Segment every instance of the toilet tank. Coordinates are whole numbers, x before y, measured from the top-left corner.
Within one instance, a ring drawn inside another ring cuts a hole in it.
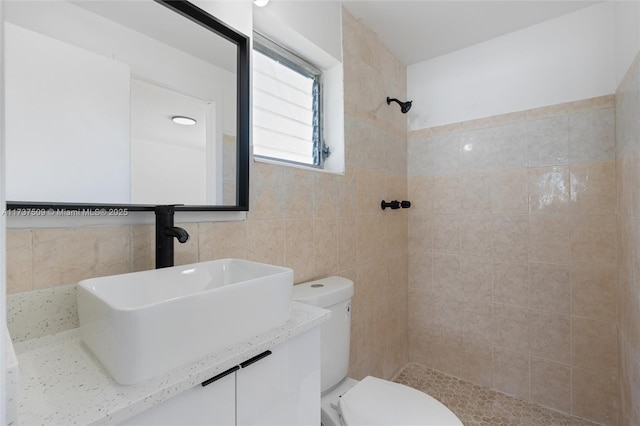
[[[293,286],[293,300],[330,310],[332,317],[321,325],[321,388],[323,392],[335,386],[347,376],[349,364],[351,299],[354,293],[354,286],[351,280],[340,277],[329,277]]]

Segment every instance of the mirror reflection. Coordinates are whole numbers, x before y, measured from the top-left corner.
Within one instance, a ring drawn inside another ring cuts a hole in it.
[[[14,202],[130,204],[236,205],[237,150],[236,141],[237,45],[161,4],[151,1],[56,1],[5,1],[7,199]]]

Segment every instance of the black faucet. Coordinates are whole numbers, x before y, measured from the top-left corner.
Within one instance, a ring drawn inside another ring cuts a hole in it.
[[[175,205],[161,205],[155,206],[156,224],[156,269],[167,267],[174,266],[174,238],[177,238],[180,243],[185,243],[189,238],[187,231],[182,228],[174,226],[174,221]]]

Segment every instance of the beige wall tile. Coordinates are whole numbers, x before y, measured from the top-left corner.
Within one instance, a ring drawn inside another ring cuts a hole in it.
[[[132,271],[136,272],[139,271],[150,270],[155,268],[155,225],[136,225],[132,226],[131,235],[132,257]]]
[[[487,258],[479,257],[466,256],[461,258],[460,265],[460,280],[463,300],[482,302],[491,302],[493,290],[493,265],[491,260]]]
[[[248,259],[250,260],[277,265],[284,265],[284,220],[252,220],[248,222],[248,234],[249,238],[248,255]]]
[[[314,274],[315,277],[335,274],[337,271],[337,218],[328,218],[326,219],[313,219],[313,238],[315,267]]]
[[[609,321],[615,321],[617,317],[616,298],[616,280],[617,276],[615,267],[603,266],[577,265],[572,267],[571,276],[572,300],[572,314],[578,316],[593,319]]]
[[[367,117],[356,117],[348,115],[345,118],[345,132],[352,137],[346,138],[346,164],[350,166],[357,167],[381,168],[385,162],[384,155],[381,148],[384,143],[384,135],[377,127],[373,126],[371,118]]]
[[[396,212],[399,214],[389,215],[385,216],[385,223],[387,230],[387,241],[386,250],[390,255],[403,253],[407,251],[408,243],[408,216],[406,213]]]
[[[562,265],[538,263],[531,262],[529,266],[530,305],[532,308],[559,313],[570,313],[571,299],[571,292],[570,269],[569,265]]]
[[[611,161],[604,163],[595,163],[571,165],[570,171],[571,202],[570,207],[572,213],[581,214],[616,214],[616,196],[615,163]]]
[[[531,401],[550,408],[568,413],[571,412],[571,369],[569,365],[557,363],[531,356]]]
[[[530,351],[531,355],[549,360],[569,364],[571,361],[571,342],[570,319],[569,315],[559,314],[534,310],[530,310],[529,315]]]
[[[423,215],[409,215],[408,220],[408,247],[409,251],[413,251],[417,250],[424,251],[432,251],[433,233],[433,228],[431,220],[431,216]]]
[[[505,393],[528,400],[530,396],[530,392],[529,388],[530,384],[529,355],[500,348],[496,348],[493,352],[493,384],[496,389]]]
[[[309,218],[313,216],[314,198],[314,175],[312,172],[296,168],[283,167],[284,195],[284,216],[287,218]]]
[[[337,248],[338,252],[337,255],[338,269],[342,270],[354,268],[356,266],[357,252],[357,234],[356,217],[341,217],[337,219]]]
[[[568,166],[556,166],[550,167],[528,168],[529,212],[533,214],[565,214],[569,212],[570,192],[570,185],[569,170]]]
[[[412,287],[408,289],[408,295],[409,299],[407,304],[409,308],[408,317],[409,324],[416,329],[425,331],[429,331],[433,334],[435,334],[436,321],[435,308],[436,301],[434,300],[432,292],[430,288],[422,287]]]
[[[131,267],[130,227],[122,227],[45,229],[33,230],[33,289],[41,289],[66,284],[74,283],[87,278],[130,272]]]
[[[384,142],[382,152],[384,156],[384,170],[390,173],[402,175],[404,181],[406,181],[408,164],[408,159],[406,154],[407,150],[407,134],[406,127],[402,129],[385,129],[384,134]],[[402,117],[397,121],[402,122]]]
[[[408,200],[408,186],[406,174],[406,168],[399,172],[394,171],[386,173],[387,184],[386,185],[389,196],[394,199],[401,200]],[[408,210],[401,210],[402,215],[408,214]]]
[[[412,177],[408,179],[408,185],[409,197],[412,204],[410,211],[410,215],[430,215],[433,211],[434,189],[434,183],[436,178],[432,177],[424,177]]]
[[[434,276],[434,254],[420,251],[411,251],[409,254],[409,287],[415,287],[430,288],[433,286]]]
[[[492,305],[490,302],[473,301],[468,301],[460,304],[461,326],[461,333],[463,346],[467,347],[476,345],[491,348],[494,340],[494,331]]]
[[[358,265],[371,262],[376,261],[382,258],[385,252],[386,230],[384,223],[385,218],[381,215],[373,215],[371,216],[358,216],[357,221],[357,261]]]
[[[616,217],[612,215],[581,215],[577,216],[571,216],[570,222],[571,234],[571,258],[573,263],[580,263],[610,265],[614,265],[616,260]]]
[[[460,342],[462,334],[462,324],[463,316],[460,307],[460,302],[457,300],[437,295],[434,295],[430,301],[431,306],[430,321],[433,326],[431,329],[432,334],[452,341]]]
[[[284,214],[284,184],[283,167],[259,162],[252,162],[250,172],[250,210],[248,214],[248,218],[253,220],[260,219],[271,219],[282,218]]]
[[[528,213],[528,175],[526,167],[521,169],[503,171],[492,174],[491,179],[491,211],[495,214],[524,214]]]
[[[461,195],[461,211],[464,213],[490,213],[492,202],[492,182],[491,175],[486,172],[481,174],[465,174],[461,176],[461,184],[462,188]]]
[[[573,367],[572,370],[572,413],[577,416],[594,420],[603,424],[610,425],[617,425],[617,405],[618,399],[617,380],[615,375],[610,375],[600,372]]]
[[[495,302],[526,307],[529,305],[529,293],[528,262],[500,261],[495,261],[493,264],[493,301]]]
[[[430,217],[432,237],[433,251],[439,253],[458,254],[460,250],[460,227],[461,219],[460,215],[434,215]]]
[[[493,249],[493,223],[491,215],[462,215],[459,220],[460,224],[460,249],[462,254],[476,256],[491,257]]]
[[[391,199],[385,199],[388,195],[387,190],[387,177],[385,173],[381,171],[363,168],[357,168],[356,173],[357,203],[357,215],[371,215],[375,214],[380,215],[384,214],[380,207],[380,202],[384,199],[391,202]]]
[[[338,182],[342,177],[337,175],[326,173],[314,173],[313,176],[314,181],[313,190],[313,213],[314,217],[325,218],[332,218],[337,216],[338,210]]]
[[[463,362],[462,351],[463,346],[459,340],[450,336],[430,336],[429,341],[425,356],[428,362],[427,366],[442,372],[456,376],[460,376],[461,367]]]
[[[335,178],[337,181],[337,209],[339,217],[348,217],[356,215],[357,206],[355,168],[347,167],[343,176],[338,176]]]
[[[560,116],[531,121],[527,125],[528,147],[528,161],[529,167],[535,167],[567,164],[569,156],[569,119],[567,115],[560,115]]]
[[[9,229],[6,233],[6,288],[7,294],[19,293],[32,290],[32,230],[13,230]]]
[[[314,253],[314,231],[312,219],[290,219],[285,221],[284,241],[285,261],[284,265],[293,269],[296,283],[304,282],[309,280],[315,276]]]
[[[497,216],[493,216],[493,256],[497,259],[510,259],[523,261],[527,261],[528,251],[528,219],[526,215],[513,215]]]
[[[200,261],[227,258],[233,258],[246,259],[248,255],[248,225],[247,221],[238,221],[236,222],[205,222],[199,223],[199,255]]]
[[[619,366],[619,384],[618,388],[620,411],[619,423],[626,426],[640,424],[640,365],[640,294],[640,236],[639,232],[640,200],[640,147],[637,136],[640,130],[637,118],[640,107],[640,97],[639,60],[637,56],[619,87],[615,97],[616,109],[616,147],[617,151],[616,172],[618,203],[618,217],[617,238],[618,246],[617,311]],[[595,284],[601,284],[609,279],[601,276],[601,280],[591,280],[592,296],[607,287]],[[594,300],[588,300],[586,304],[590,312],[595,308],[605,308]],[[604,406],[596,413],[602,416],[612,411],[609,406]],[[594,313],[600,315],[605,313],[599,309]]]
[[[460,135],[460,147],[461,158],[460,167],[463,172],[473,173],[492,171],[495,159],[492,157],[491,146],[495,131],[492,127],[487,129],[480,129],[463,132]]]
[[[476,344],[463,343],[462,347],[460,367],[460,377],[471,382],[490,387],[493,385],[493,366],[492,362],[493,352],[491,346],[487,346]]]
[[[434,277],[433,284],[434,294],[446,298],[454,300],[460,299],[462,295],[462,291],[460,277],[460,256],[435,254],[433,258],[434,260]]]
[[[531,215],[529,218],[529,260],[536,262],[543,262],[563,264],[568,264],[570,260],[571,247],[570,242],[569,216],[545,215]]]
[[[437,176],[430,181],[431,186],[431,192],[432,212],[436,214],[455,214],[460,212],[461,200],[461,186],[459,176]]]
[[[407,172],[409,176],[427,176],[450,175],[459,173],[460,169],[460,139],[459,134],[455,133],[434,135],[421,138],[412,138],[409,143],[412,155],[408,156],[407,167]]]
[[[615,131],[614,127],[615,121],[613,108],[607,108],[598,110],[582,112],[571,114],[569,118],[570,122],[569,156],[571,164],[611,161],[615,159]]]
[[[524,353],[529,353],[529,309],[521,307],[495,303],[492,306],[494,334],[494,345],[504,348]]]
[[[216,244],[221,244],[217,240],[216,235],[215,222],[201,222],[199,225],[199,241],[198,239],[199,246],[198,250],[200,261],[206,261],[216,259],[214,251]],[[246,240],[246,234],[245,236],[245,242]],[[246,250],[245,252],[245,258],[246,256]]]
[[[496,170],[513,169],[525,169],[527,166],[527,122],[515,122],[515,123],[498,126],[493,129],[493,133],[490,145],[490,151],[492,162],[492,169]]]
[[[610,375],[617,375],[617,328],[615,323],[585,319],[576,317],[572,317],[571,322],[571,332],[572,366],[593,370]]]

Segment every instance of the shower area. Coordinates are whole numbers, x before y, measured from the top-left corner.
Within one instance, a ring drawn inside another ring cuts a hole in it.
[[[617,248],[616,243],[616,187],[614,95],[597,98],[413,132],[408,137],[408,187],[413,206],[409,213],[409,360],[437,371],[502,392],[522,400],[611,426],[617,423],[618,365],[616,317]],[[561,424],[547,421],[533,424]]]
[[[416,92],[415,82],[432,79],[427,68],[407,68],[375,52],[384,49],[375,35],[345,14],[344,38],[345,46],[345,106],[352,98],[354,107],[345,109],[346,166],[371,168],[370,157],[390,143],[370,137],[386,118],[398,127],[408,124],[406,139],[406,192],[382,193],[380,179],[357,180],[357,194],[374,194],[367,203],[404,198],[411,201],[411,208],[381,212],[380,224],[406,217],[407,275],[390,274],[386,285],[376,283],[380,275],[356,271],[352,332],[352,365],[349,373],[358,378],[371,373],[427,391],[452,409],[466,425],[640,425],[640,285],[640,225],[640,129],[636,121],[640,110],[640,75],[637,57],[625,66],[624,77],[600,96],[585,96],[569,103],[547,102],[538,107],[467,120],[451,120],[454,124],[424,126],[417,120],[428,119],[424,103],[453,111],[463,107],[447,98],[425,99]],[[459,89],[461,78],[457,74],[450,80],[436,82],[458,96],[479,95],[484,87],[470,94]],[[373,68],[389,78],[378,83],[387,93],[365,84],[362,75],[370,75]],[[402,115],[404,100],[413,100],[411,110]],[[492,93],[489,104],[510,94]],[[376,255],[377,264],[384,265],[385,251]],[[357,237],[358,251],[370,240]],[[387,96],[398,96],[398,105],[391,99],[377,109]],[[350,124],[372,119],[370,127]],[[406,330],[395,325],[406,315]],[[406,314],[400,302],[388,303],[406,297]],[[601,8],[587,16],[601,19]],[[413,91],[403,89],[413,77]],[[401,149],[402,142],[397,134],[394,147]]]

